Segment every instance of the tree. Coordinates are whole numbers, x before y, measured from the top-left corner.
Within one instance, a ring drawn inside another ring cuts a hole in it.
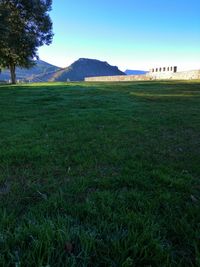
[[[45,44],[48,45],[52,42],[53,33],[52,32],[52,23],[49,14],[52,4],[52,0],[0,0],[0,22],[2,22],[0,30],[0,66],[10,69],[12,84],[16,83],[16,76],[15,72],[16,66],[28,68],[34,64],[33,59],[38,58],[37,52],[39,47]]]
[[[4,10],[0,4],[0,36],[1,40],[3,38],[5,33],[6,33],[6,24],[5,24],[7,13],[5,9]]]
[[[8,31],[7,32],[6,19],[8,14],[7,13],[5,9],[2,9],[2,7],[0,4],[0,46],[1,48],[1,44],[3,40],[5,40],[6,35]],[[2,67],[0,63],[0,74],[1,72],[1,67]]]

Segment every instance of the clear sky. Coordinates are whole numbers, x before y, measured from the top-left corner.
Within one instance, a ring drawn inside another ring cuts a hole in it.
[[[41,59],[58,66],[62,67],[66,67],[79,58],[92,58],[106,61],[112,65],[117,65],[121,70],[130,69],[142,69],[147,70],[152,67],[160,66],[177,65],[181,70],[190,69],[200,69],[200,0],[112,0],[80,0],[76,1],[58,0],[53,0],[53,8],[50,14],[53,22],[53,28],[55,35],[52,43],[49,47],[45,46],[39,49],[39,55]]]

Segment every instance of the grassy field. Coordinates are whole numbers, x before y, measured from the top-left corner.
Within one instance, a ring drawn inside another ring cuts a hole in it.
[[[200,267],[200,82],[164,82],[112,83],[88,83],[48,84],[13,86],[0,85],[0,267],[6,267],[80,267],[148,267]]]

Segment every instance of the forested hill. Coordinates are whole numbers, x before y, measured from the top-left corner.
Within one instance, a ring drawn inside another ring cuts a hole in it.
[[[54,73],[42,75],[35,77],[37,80],[44,81],[83,81],[86,77],[105,76],[126,75],[126,74],[118,69],[118,67],[109,65],[107,62],[101,61],[94,59],[80,58],[80,59],[76,61],[68,67],[64,69],[59,70]]]

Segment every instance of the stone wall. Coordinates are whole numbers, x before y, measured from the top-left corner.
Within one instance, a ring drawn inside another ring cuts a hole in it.
[[[185,71],[173,73],[167,72],[161,72],[153,73],[151,72],[146,75],[148,76],[153,80],[186,80],[196,79],[200,79],[200,70],[194,70],[192,71]]]
[[[116,76],[107,76],[95,77],[91,77],[85,78],[85,81],[92,82],[113,82],[132,81],[139,81],[158,80],[187,80],[200,79],[200,70],[192,70],[192,71],[172,72],[159,72],[153,73],[155,72],[150,72],[145,75],[136,75]]]
[[[177,80],[189,80],[196,79],[200,79],[200,70],[191,70],[193,71],[188,71],[178,72],[173,74],[172,79]]]
[[[148,73],[153,73],[154,74],[158,72],[167,72],[170,73],[168,72],[175,73],[177,72],[177,66],[172,66],[174,67],[170,66],[172,67],[167,66],[169,67],[159,67],[151,69],[150,68],[150,72]]]
[[[93,77],[89,77],[85,78],[85,81],[91,82],[95,81],[96,82],[112,82],[117,81],[115,82],[122,81],[138,81],[147,80],[151,80],[151,78],[146,75],[126,75],[122,76],[109,76]]]

